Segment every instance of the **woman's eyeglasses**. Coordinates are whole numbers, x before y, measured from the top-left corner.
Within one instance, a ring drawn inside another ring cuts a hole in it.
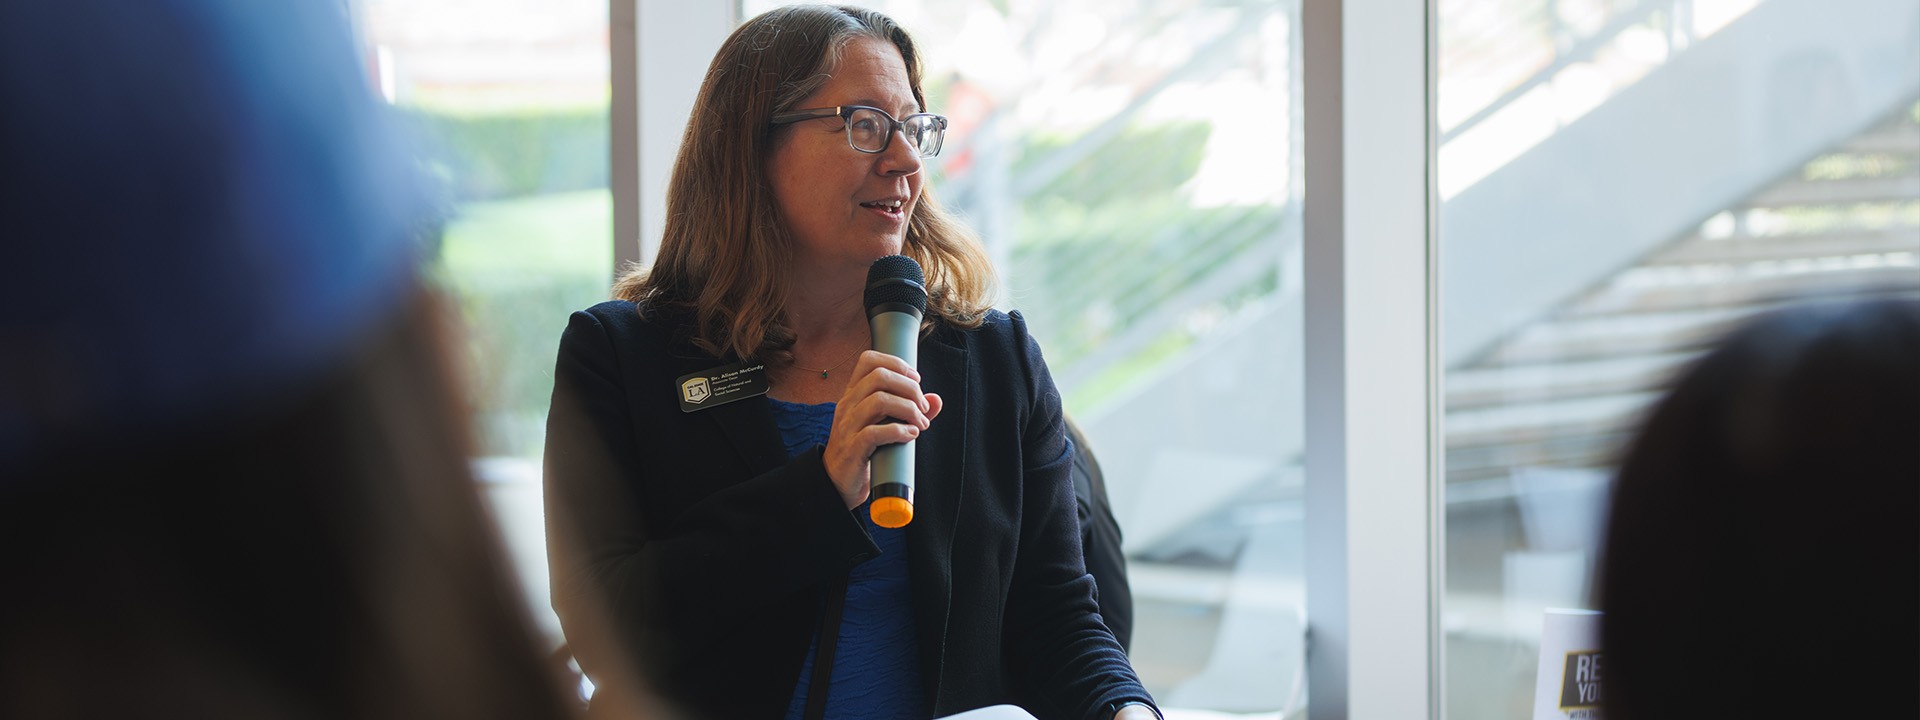
[[[896,121],[890,114],[877,108],[865,106],[840,106],[836,107],[798,110],[775,115],[770,121],[774,126],[835,116],[843,119],[849,145],[854,149],[864,153],[876,154],[886,151],[896,130],[903,133],[919,157],[935,157],[940,151],[949,120],[940,114],[916,113]]]

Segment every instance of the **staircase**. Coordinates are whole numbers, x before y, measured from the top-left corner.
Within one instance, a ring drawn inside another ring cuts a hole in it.
[[[1625,270],[1715,213],[1749,202],[1758,190],[1910,106],[1920,87],[1920,8],[1913,0],[1764,0],[1717,32],[1688,46],[1598,104],[1464,189],[1447,196],[1450,145],[1442,148],[1441,266],[1446,367],[1459,368],[1598,283]],[[1691,3],[1667,0],[1675,9]]]
[[[1446,644],[1449,665],[1474,669],[1450,675],[1447,710],[1453,717],[1523,717],[1532,686],[1541,608],[1589,607],[1610,475],[1630,432],[1679,371],[1733,324],[1786,302],[1877,295],[1920,295],[1920,97],[1917,92],[1881,119],[1643,253],[1452,368],[1446,375],[1445,457],[1447,544]]]
[[[1632,423],[1675,373],[1731,325],[1784,302],[1865,295],[1920,294],[1920,102],[1909,101],[1891,116],[1669,242],[1504,339],[1447,376],[1447,478],[1449,482],[1500,481],[1525,467],[1608,467]]]

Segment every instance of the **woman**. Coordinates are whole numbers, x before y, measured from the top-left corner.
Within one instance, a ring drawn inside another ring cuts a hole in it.
[[[1920,465],[1920,299],[1883,299],[1806,305],[1768,314],[1743,325],[1680,377],[1633,442],[1615,485],[1602,567],[1603,710],[1610,720],[1659,720],[1667,718],[1920,718]]]
[[[945,119],[926,115],[918,55],[907,33],[880,13],[852,8],[796,5],[745,22],[718,51],[696,102],[668,194],[668,222],[655,266],[616,284],[617,300],[574,314],[561,342],[546,454],[555,607],[582,666],[606,694],[633,693],[632,682],[601,670],[603,659],[636,650],[658,691],[699,717],[931,717],[999,703],[1019,703],[1043,718],[1153,718],[1157,713],[1097,611],[1082,564],[1060,399],[1022,319],[988,309],[989,264],[973,239],[925,192],[923,158],[938,151]],[[871,348],[862,295],[867,269],[878,258],[898,252],[924,265],[930,299],[916,368]],[[880,446],[917,440],[916,518],[903,530],[883,530],[868,519],[869,457]],[[682,381],[763,367],[766,394],[682,404]],[[577,619],[597,608],[612,609],[612,630]]]

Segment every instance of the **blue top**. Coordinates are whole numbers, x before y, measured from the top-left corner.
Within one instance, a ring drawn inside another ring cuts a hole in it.
[[[905,529],[883,529],[872,522],[865,502],[853,511],[882,553],[852,569],[832,667],[826,717],[923,720],[930,712],[922,684],[911,602]],[[790,458],[828,440],[835,403],[801,404],[767,398]],[[804,713],[818,647],[817,632],[807,651],[803,666],[786,714],[787,720],[800,720]]]

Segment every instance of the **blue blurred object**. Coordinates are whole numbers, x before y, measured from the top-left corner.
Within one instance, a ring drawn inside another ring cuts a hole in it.
[[[359,333],[398,307],[415,281],[417,260],[409,230],[423,224],[424,197],[391,112],[374,96],[354,49],[344,2],[336,0],[8,0],[0,5],[0,313],[0,470],[48,446],[128,433],[267,398],[343,358]]]

